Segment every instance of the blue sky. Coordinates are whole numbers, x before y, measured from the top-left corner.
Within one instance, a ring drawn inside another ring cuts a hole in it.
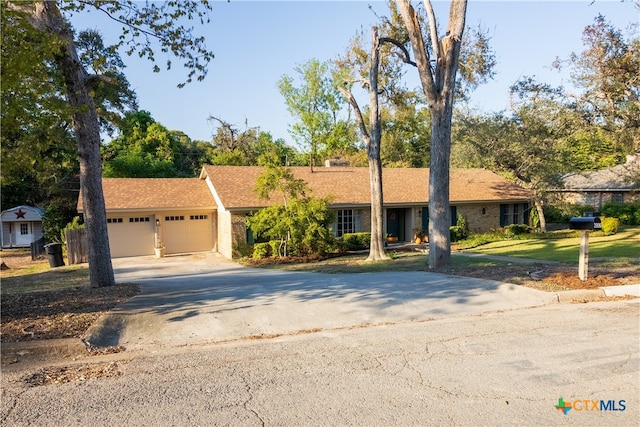
[[[214,1],[211,23],[195,30],[207,38],[207,45],[215,54],[204,82],[194,82],[181,89],[176,87],[187,74],[174,59],[174,69],[154,74],[148,61],[122,56],[127,66],[125,73],[138,96],[140,108],[151,112],[154,119],[170,129],[183,131],[193,139],[210,140],[215,128],[207,119],[211,114],[244,129],[245,119],[251,127],[255,126],[293,144],[287,129],[293,121],[277,88],[277,81],[285,74],[297,78],[294,68],[314,58],[324,61],[342,54],[357,31],[363,28],[368,34],[370,27],[378,22],[369,5],[380,15],[386,15],[386,3],[382,1]],[[548,68],[556,57],[567,58],[570,53],[582,51],[581,32],[600,13],[621,30],[640,21],[640,12],[633,3],[610,0],[582,1],[489,1],[469,0],[466,23],[470,26],[481,24],[490,32],[492,46],[497,58],[496,76],[493,81],[473,92],[471,104],[486,111],[499,111],[508,107],[508,87],[522,76],[536,76],[537,80],[555,84],[565,83],[568,77]],[[106,21],[75,17],[74,24],[78,30],[91,26],[101,31],[107,42],[116,36],[119,27]],[[434,5],[437,17],[446,26],[449,1],[436,1]],[[407,73],[417,84],[417,70],[409,69]],[[164,58],[158,55],[160,66]]]

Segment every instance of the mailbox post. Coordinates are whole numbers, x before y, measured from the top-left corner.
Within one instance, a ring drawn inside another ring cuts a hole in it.
[[[588,277],[588,255],[589,251],[588,247],[589,243],[589,232],[595,230],[601,229],[601,221],[599,217],[574,217],[570,219],[569,228],[575,230],[581,230],[579,265],[578,275],[581,281],[586,281]]]

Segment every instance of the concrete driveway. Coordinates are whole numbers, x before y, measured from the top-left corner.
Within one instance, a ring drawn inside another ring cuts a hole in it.
[[[124,345],[128,350],[143,349],[152,346],[168,347],[228,341],[240,339],[289,335],[312,331],[354,328],[376,324],[421,321],[447,316],[505,310],[543,305],[556,301],[556,295],[520,286],[493,281],[423,272],[404,272],[349,274],[325,274],[281,271],[243,267],[214,253],[200,253],[182,256],[172,256],[159,259],[152,257],[114,259],[113,263],[117,282],[138,282],[142,287],[142,293],[115,309],[88,332],[87,339],[95,346]]]

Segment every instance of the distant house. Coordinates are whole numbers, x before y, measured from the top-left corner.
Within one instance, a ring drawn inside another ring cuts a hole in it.
[[[26,206],[19,206],[3,211],[0,216],[1,230],[2,248],[21,248],[30,247],[31,243],[35,242],[43,238],[43,232],[42,219],[44,214],[44,210],[36,207]]]
[[[633,156],[628,156],[625,164],[597,171],[565,174],[562,178],[563,188],[551,191],[558,194],[565,202],[590,206],[597,210],[601,209],[605,203],[610,202],[626,203],[640,200],[640,153]]]
[[[167,254],[214,250],[231,259],[234,247],[252,240],[252,232],[246,228],[246,217],[275,201],[261,200],[254,191],[258,177],[265,169],[261,167],[227,166],[204,166],[198,178],[103,178],[103,184],[112,257],[153,255],[155,246],[162,245]],[[453,169],[451,173],[450,193],[452,220],[455,224],[457,214],[464,215],[471,229],[480,232],[515,223],[527,223],[531,197],[531,193],[487,170],[477,169]],[[310,169],[306,167],[292,167],[295,177],[306,181],[317,197],[332,196],[331,207],[337,212],[337,220],[333,225],[334,235],[340,236],[348,232],[370,231],[370,213],[369,176],[367,168],[330,167]],[[399,241],[411,241],[415,229],[426,229],[428,225],[428,169],[385,169],[383,173],[384,197],[384,232],[397,236]]]

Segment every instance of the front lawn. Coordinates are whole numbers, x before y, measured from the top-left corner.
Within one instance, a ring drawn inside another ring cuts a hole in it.
[[[509,256],[549,261],[570,262],[577,262],[579,257],[580,239],[579,232],[575,232],[575,237],[561,238],[536,238],[517,240],[506,240],[490,243],[468,250],[474,253],[492,255]],[[600,236],[596,233],[589,237],[589,258],[640,258],[640,228],[628,228],[610,236]]]

